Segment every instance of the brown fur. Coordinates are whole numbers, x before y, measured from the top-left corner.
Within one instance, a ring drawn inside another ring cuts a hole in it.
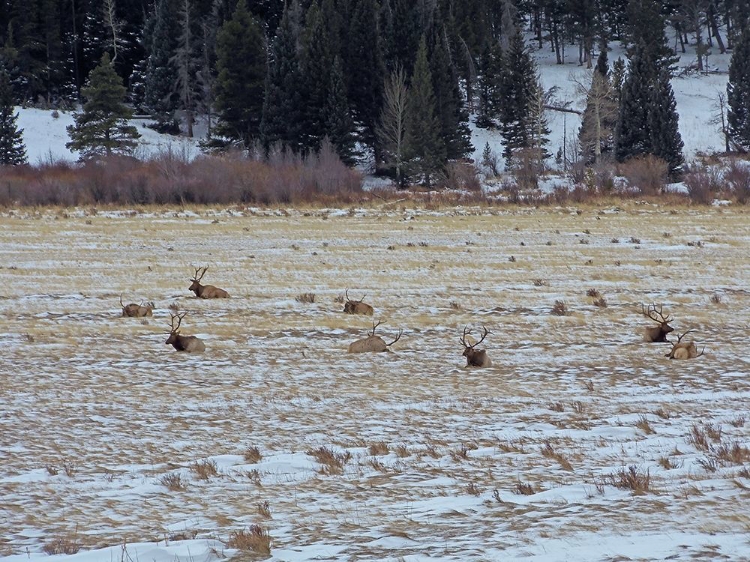
[[[228,292],[212,285],[201,285],[200,282],[209,267],[196,269],[194,278],[191,279],[192,282],[189,290],[195,293],[196,297],[205,299],[220,298],[229,298],[230,296]]]
[[[464,333],[460,340],[464,347],[463,356],[467,358],[467,367],[491,367],[492,363],[490,358],[487,354],[486,350],[476,350],[475,346],[481,344],[489,333],[485,326],[483,329],[483,334],[480,340],[474,344],[470,345],[466,342],[466,337],[470,332],[467,325],[464,329]]]
[[[145,305],[140,305],[133,303],[126,305],[123,304],[121,296],[120,299],[120,304],[122,308],[122,317],[149,317],[153,316],[154,303],[150,302]]]
[[[642,306],[642,314],[648,318],[658,323],[658,326],[649,327],[644,329],[644,341],[657,343],[660,342],[669,342],[667,335],[675,330],[668,323],[672,321],[671,317],[663,315],[662,310],[662,305],[657,306],[654,304],[647,307]]]
[[[678,337],[678,341],[672,345],[672,350],[665,356],[671,359],[676,359],[680,360],[696,358],[703,355],[704,349],[699,353],[696,345],[694,341],[684,342],[680,340],[691,330],[689,330]]]
[[[356,341],[350,344],[348,350],[349,353],[382,352],[387,352],[391,350],[388,348],[399,340],[403,332],[401,329],[398,335],[391,343],[386,343],[381,337],[374,334],[376,327],[382,323],[380,321],[375,325],[374,321],[372,330],[367,337]]]
[[[204,342],[195,336],[183,336],[178,333],[180,324],[186,313],[176,315],[172,314],[172,321],[170,334],[165,344],[173,346],[177,351],[192,352],[201,352],[205,351],[205,346]],[[174,320],[178,319],[177,326],[174,325]]]
[[[346,300],[343,312],[348,314],[373,315],[374,311],[373,307],[363,302],[364,297],[358,301],[351,300],[348,296],[348,288],[346,291]]]

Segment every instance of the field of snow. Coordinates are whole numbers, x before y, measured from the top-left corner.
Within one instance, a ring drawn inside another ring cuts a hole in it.
[[[699,559],[746,560],[750,557],[750,454],[749,445],[750,223],[743,208],[667,208],[633,201],[602,208],[405,208],[398,205],[334,210],[177,209],[4,211],[0,217],[0,339],[4,369],[0,381],[0,560],[128,561],[159,562],[259,559],[233,547],[231,539],[256,524],[270,535],[271,560],[562,560]],[[690,361],[667,360],[668,344],[643,344],[641,303],[663,303],[679,333],[689,330],[706,355]],[[404,330],[392,353],[350,355],[346,347],[369,330],[373,318],[344,315],[338,299],[346,290],[374,306],[378,332],[388,341]],[[459,338],[466,325],[491,331],[484,344],[495,365],[486,369],[466,369]],[[181,332],[202,337],[208,350],[200,355],[179,354],[166,344],[171,308],[187,312]],[[197,266],[210,265],[204,281],[228,289],[231,299],[202,301],[186,291]],[[154,317],[143,320],[120,317],[119,295],[126,302],[155,301]],[[551,314],[555,301],[565,301],[567,315]],[[301,293],[315,293],[314,303],[297,302]],[[594,305],[593,289],[607,302]]]

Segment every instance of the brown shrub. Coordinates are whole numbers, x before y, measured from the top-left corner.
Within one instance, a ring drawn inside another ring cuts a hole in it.
[[[715,168],[710,168],[698,165],[688,166],[688,168],[683,180],[687,189],[691,201],[697,204],[710,205],[714,198],[714,192],[720,189],[718,178],[717,179]]]
[[[445,177],[441,183],[441,187],[452,190],[477,192],[481,191],[481,184],[476,166],[472,163],[468,162],[459,161],[457,162],[451,162],[446,166]]]
[[[731,159],[728,166],[724,172],[724,180],[732,191],[738,203],[743,204],[750,202],[750,164],[736,159]]]
[[[271,540],[269,533],[257,524],[253,524],[246,530],[235,531],[231,532],[226,544],[228,548],[264,555],[270,555],[271,550],[270,546]]]
[[[662,192],[666,184],[668,176],[668,164],[663,160],[652,155],[646,155],[633,158],[620,165],[620,173],[627,179],[630,186],[639,190],[642,195],[654,195]]]

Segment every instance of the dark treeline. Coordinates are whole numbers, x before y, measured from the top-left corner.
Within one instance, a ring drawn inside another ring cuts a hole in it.
[[[429,185],[433,174],[448,161],[460,160],[471,153],[468,115],[475,112],[479,126],[499,128],[503,135],[508,163],[517,152],[532,149],[538,158],[546,157],[546,125],[542,113],[545,102],[527,46],[519,37],[530,32],[538,48],[554,50],[559,64],[575,60],[608,78],[590,86],[589,103],[643,105],[637,86],[614,76],[605,55],[610,41],[624,41],[632,48],[629,56],[647,69],[649,85],[664,92],[659,104],[670,106],[670,55],[689,44],[725,50],[731,48],[749,21],[747,0],[364,0],[6,0],[0,4],[0,58],[9,75],[16,103],[69,109],[79,103],[90,74],[106,53],[127,90],[127,101],[137,113],[153,116],[160,130],[192,136],[195,115],[208,116],[209,133],[204,146],[219,149],[228,146],[280,148],[303,155],[316,153],[326,138],[346,165],[365,159],[393,172],[399,183],[416,176]],[[624,158],[632,155],[615,146],[614,134],[638,135],[621,127],[615,114],[605,121],[596,104],[596,134],[583,140],[593,160],[610,151]],[[659,155],[675,170],[681,164],[672,152],[681,150],[681,141],[672,138],[667,149],[653,148],[655,133],[648,133],[642,151]],[[619,88],[615,96],[597,91],[611,83]],[[673,39],[665,37],[665,24],[675,30]],[[656,135],[669,135],[670,124]],[[657,117],[643,114],[644,124]]]

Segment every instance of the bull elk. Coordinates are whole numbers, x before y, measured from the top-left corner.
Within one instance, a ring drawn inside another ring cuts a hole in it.
[[[121,294],[120,299],[120,305],[122,309],[122,317],[134,317],[138,318],[145,317],[149,317],[153,316],[154,302],[149,302],[144,305],[143,303],[139,304],[131,303],[127,305],[124,305]]]
[[[346,291],[346,300],[343,312],[349,314],[354,314],[367,315],[371,316],[375,313],[373,307],[363,302],[366,295],[358,301],[353,300],[349,299],[348,294],[348,288]]]
[[[473,344],[467,343],[466,339],[470,331],[467,325],[464,329],[463,334],[460,340],[464,347],[463,357],[464,355],[467,359],[467,367],[492,367],[492,362],[485,350],[476,350],[475,347],[483,342],[489,332],[483,325],[483,333],[480,340]]]
[[[373,329],[368,333],[368,337],[356,341],[350,344],[348,350],[349,353],[382,352],[386,352],[390,351],[389,347],[397,342],[403,333],[403,330],[399,330],[398,336],[394,340],[387,344],[380,336],[375,336],[375,330],[382,322],[380,321],[376,323],[373,321]]]
[[[196,297],[205,299],[220,298],[230,298],[228,292],[212,285],[201,285],[200,282],[207,271],[208,267],[197,268],[193,278],[191,278],[192,283],[188,290],[195,292]]]
[[[658,323],[658,326],[654,326],[646,328],[644,334],[644,340],[647,342],[669,342],[667,335],[675,330],[668,324],[674,319],[667,315],[665,316],[662,311],[662,305],[651,304],[646,307],[642,304],[642,314],[648,318]]]
[[[689,330],[678,336],[678,340],[672,346],[672,350],[665,356],[671,359],[692,359],[703,355],[705,348],[703,348],[699,354],[697,347],[694,341],[690,341],[682,342],[682,338],[693,330]]]
[[[195,336],[184,336],[179,334],[179,330],[182,319],[185,317],[186,313],[184,312],[180,314],[175,314],[171,313],[171,328],[170,335],[164,344],[171,345],[178,351],[191,352],[201,352],[205,351],[205,345],[202,340]],[[175,327],[175,318],[177,320],[177,324]]]

